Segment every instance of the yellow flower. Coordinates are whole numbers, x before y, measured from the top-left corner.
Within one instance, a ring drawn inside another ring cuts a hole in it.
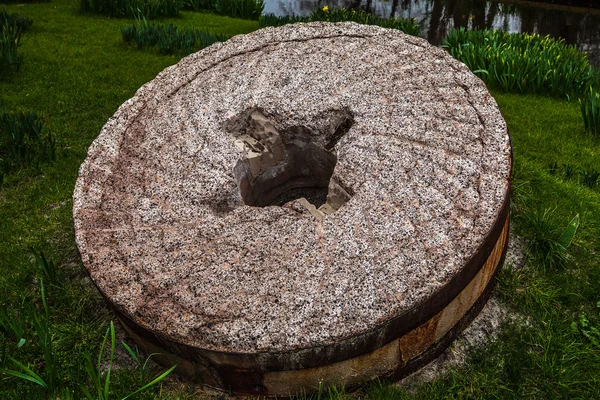
[[[322,10],[322,11],[327,12],[328,12],[329,9],[327,5],[323,7]]]

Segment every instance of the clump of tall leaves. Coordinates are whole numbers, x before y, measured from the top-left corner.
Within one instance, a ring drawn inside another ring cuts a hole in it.
[[[176,26],[171,24],[166,25],[149,23],[144,19],[139,19],[135,25],[126,26],[121,28],[122,37],[125,43],[135,43],[139,49],[148,49],[156,46],[161,54],[189,54],[200,49],[208,46],[216,42],[226,41],[229,37],[224,35],[214,34],[204,30],[192,29],[180,29]]]
[[[10,14],[5,10],[0,10],[0,27],[6,24],[15,25],[23,31],[30,29],[33,23],[33,22],[30,18],[21,16],[16,13]]]
[[[330,9],[327,7],[322,7],[314,10],[309,17],[310,21],[317,21],[340,22],[350,21],[368,25],[374,25],[386,28],[397,29],[409,35],[418,36],[420,33],[420,27],[415,18],[405,19],[407,18],[384,18],[362,11],[358,11],[342,8]]]
[[[0,75],[2,75],[19,71],[23,57],[18,52],[23,30],[18,21],[14,20],[5,20],[0,23]]]
[[[563,39],[557,39],[537,34],[517,33],[513,34],[497,30],[475,30],[469,31],[463,28],[457,28],[449,33],[442,46],[453,56],[464,63],[489,86],[516,93],[546,94],[554,96],[579,95],[586,92],[589,87],[598,84],[600,74],[590,64],[586,54],[579,52],[573,45],[567,45]]]
[[[22,55],[19,54],[18,50],[23,32],[29,29],[32,25],[33,21],[27,17],[23,17],[16,13],[10,14],[5,10],[0,10],[0,75],[9,73],[18,72],[22,63]]]
[[[56,157],[57,141],[51,133],[46,131],[44,121],[34,112],[26,112],[22,111],[12,112],[7,112],[0,109],[0,174],[9,172],[19,168],[30,166],[39,166],[40,162],[54,161]]]
[[[261,15],[265,5],[264,0],[185,0],[185,8],[191,10],[198,11],[202,10],[212,12],[216,14],[229,16],[235,18],[240,18],[244,19],[257,20]]]
[[[30,4],[37,3],[43,3],[52,1],[50,0],[0,0],[0,3],[5,3],[9,4],[13,3],[22,4],[26,3]]]
[[[110,383],[112,366],[115,358],[116,338],[114,325],[111,321],[103,339],[97,359],[95,364],[89,352],[85,355],[86,361],[86,372],[95,389],[91,391],[82,386],[81,390],[88,400],[108,400],[110,396]],[[144,384],[142,379],[140,387],[121,399],[125,400],[133,396],[142,391],[147,389],[164,380],[176,367],[176,364],[149,382]],[[109,350],[108,359],[108,367],[105,373],[100,372],[103,359],[103,354],[108,345]],[[125,348],[129,351],[129,347],[124,344]],[[107,341],[110,336],[110,342]]]
[[[568,250],[572,243],[580,222],[579,214],[570,220],[566,226],[559,224],[554,217],[552,209],[524,209],[518,219],[523,230],[523,235],[528,241],[527,255],[543,268],[548,269],[564,266],[567,262],[569,258]]]
[[[600,93],[590,88],[584,97],[579,100],[580,108],[584,123],[585,130],[594,135],[600,136]]]
[[[308,19],[310,17],[305,17],[293,15],[287,16],[278,16],[272,13],[268,13],[260,16],[258,20],[259,27],[266,27],[273,26],[273,27],[286,25],[287,24],[291,24],[299,22],[309,22]]]
[[[50,305],[49,293],[53,290],[56,296],[65,296],[66,289],[58,279],[59,275],[55,264],[46,258],[42,252],[37,253],[34,249],[35,259],[43,274],[39,279],[41,306],[36,306],[35,301],[24,303],[18,311],[6,310],[0,313],[0,328],[9,336],[13,334],[17,342],[17,352],[29,341],[28,347],[35,346],[42,354],[43,363],[35,363],[20,361],[11,356],[3,356],[3,365],[0,365],[0,375],[17,378],[32,384],[45,393],[45,397],[49,399],[62,398],[66,399],[77,398],[85,398],[89,400],[107,400],[114,397],[111,388],[111,378],[115,357],[116,337],[114,324],[111,322],[104,335],[98,353],[95,357],[87,350],[80,354],[79,367],[82,371],[76,376],[86,378],[70,382],[64,377],[67,373],[61,360],[56,356],[55,341],[56,328]],[[133,353],[130,347],[123,343],[124,348],[132,355],[140,367],[140,381],[136,388],[131,388],[128,395],[121,399],[125,400],[161,382],[174,370],[174,366],[150,379],[147,366],[148,358],[143,362],[138,352]],[[26,340],[25,337],[29,334],[27,327],[31,327],[37,340]],[[51,280],[49,287],[44,284],[44,277]]]
[[[80,12],[91,14],[99,14],[117,18],[132,18],[140,15],[147,19],[154,19],[160,17],[177,17],[183,6],[183,0],[80,0]]]
[[[279,17],[272,14],[263,15],[259,19],[259,26],[263,27],[270,26],[279,26],[291,23],[302,22],[329,21],[327,22],[341,22],[350,21],[362,24],[380,26],[386,28],[397,29],[409,35],[418,36],[421,30],[420,26],[414,18],[410,19],[400,18],[385,18],[373,15],[364,11],[358,11],[342,8],[330,9],[326,7],[315,9],[308,17],[289,16]]]

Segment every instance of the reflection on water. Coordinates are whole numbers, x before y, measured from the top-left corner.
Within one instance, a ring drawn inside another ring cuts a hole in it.
[[[302,0],[266,0],[264,13],[273,13],[277,15],[308,15],[314,8],[326,6],[360,9],[385,17],[391,16],[416,18],[422,26],[422,35],[434,44],[440,44],[446,35],[452,28],[462,26],[473,28],[501,29],[511,32],[535,32],[563,38],[570,44],[576,44],[580,50],[589,52],[590,61],[595,65],[600,66],[600,12],[591,10],[561,9],[551,9],[527,6],[512,3],[508,4],[483,0]]]

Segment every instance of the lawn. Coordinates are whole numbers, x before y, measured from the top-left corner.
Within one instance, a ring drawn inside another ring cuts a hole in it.
[[[45,119],[48,130],[63,140],[56,161],[7,175],[0,190],[0,303],[4,310],[28,310],[32,304],[41,314],[45,308],[40,296],[40,281],[43,277],[50,318],[49,335],[52,339],[53,360],[60,386],[78,389],[80,385],[91,387],[85,368],[85,353],[96,354],[111,320],[116,320],[89,282],[80,260],[74,240],[71,198],[77,172],[88,148],[109,116],[142,85],[166,67],[177,62],[180,56],[168,56],[122,44],[120,28],[134,21],[79,14],[78,0],[54,0],[46,3],[5,6],[7,10],[29,17],[35,22],[22,38],[23,63],[20,72],[0,80],[0,110],[35,110]],[[405,389],[387,381],[367,386],[350,394],[340,389],[330,392],[331,397],[406,398],[600,398],[600,332],[600,273],[598,254],[600,247],[600,189],[581,185],[581,174],[598,168],[600,140],[585,133],[577,101],[493,92],[511,131],[515,156],[512,219],[519,235],[535,239],[545,233],[560,232],[577,213],[581,221],[568,261],[561,265],[546,265],[531,256],[522,270],[503,269],[496,292],[501,302],[513,312],[526,317],[528,324],[506,323],[496,341],[471,353],[467,363],[450,372],[447,377]],[[0,327],[0,368],[15,368],[8,356],[23,362],[43,377],[52,373],[33,326],[25,323],[21,348],[11,331]],[[161,21],[227,35],[246,33],[258,29],[258,22],[184,11],[180,18]],[[0,392],[3,399],[49,398],[43,388],[8,375],[0,375]],[[171,377],[136,398],[195,398],[204,392]],[[115,370],[111,378],[111,397],[121,398],[140,385],[139,370],[133,365]],[[41,251],[59,267],[54,282],[35,259],[31,248]],[[538,215],[544,224],[531,223]],[[156,375],[161,370],[158,366],[148,374]]]

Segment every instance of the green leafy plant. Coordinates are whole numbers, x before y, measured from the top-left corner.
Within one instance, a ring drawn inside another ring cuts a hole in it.
[[[156,46],[161,54],[189,54],[200,49],[208,46],[216,42],[225,41],[229,38],[223,35],[213,34],[205,30],[191,29],[180,29],[172,24],[166,25],[161,25],[149,23],[143,18],[138,20],[135,25],[126,26],[121,28],[122,38],[125,43],[135,43],[138,49],[148,49]]]
[[[137,364],[139,369],[139,383],[143,386],[148,383],[147,380],[148,368],[148,364],[152,357],[159,353],[152,353],[146,357],[145,362],[140,354],[137,346],[135,346],[135,351],[128,345],[124,342],[122,342],[122,345],[132,358]]]
[[[368,25],[374,25],[386,28],[397,29],[409,35],[418,36],[421,29],[415,18],[406,19],[404,18],[384,18],[362,11],[357,11],[349,9],[340,8],[330,9],[326,7],[314,9],[309,18],[310,21],[317,21],[340,22],[350,21]]]
[[[266,14],[260,16],[258,22],[260,27],[274,26],[273,27],[300,22],[309,22],[309,17],[304,17],[292,15],[290,16],[278,16],[274,14],[270,13]]]
[[[81,389],[83,393],[88,400],[109,400],[110,388],[111,371],[114,359],[116,342],[114,325],[111,320],[110,325],[106,332],[98,355],[96,364],[92,361],[92,357],[86,353],[86,371],[95,389],[95,396],[82,385]],[[152,380],[128,395],[122,398],[122,400],[128,399],[138,393],[151,387],[165,379],[176,367],[176,364]],[[104,376],[100,373],[104,350],[108,344],[110,347],[110,351],[108,359],[109,363],[107,370]],[[109,336],[111,341],[107,344]],[[139,363],[139,359],[135,360]],[[145,362],[144,367],[145,370]]]
[[[0,308],[0,325],[6,333],[12,332],[17,342],[17,347],[22,347],[26,342],[24,333],[25,327],[25,313],[23,303],[19,308],[10,308],[5,305]]]
[[[584,93],[589,87],[597,84],[599,80],[598,71],[591,66],[586,54],[579,52],[573,45],[567,45],[563,39],[556,39],[546,36],[525,33],[513,34],[497,30],[476,30],[470,31],[463,28],[451,30],[444,42],[443,47],[453,56],[464,63],[489,86],[517,93],[533,93],[560,96]]]
[[[131,18],[139,16],[149,19],[155,19],[159,17],[177,17],[183,6],[183,0],[80,0],[80,12],[86,14],[99,14],[117,18]]]
[[[552,268],[564,265],[568,259],[568,249],[572,242],[580,223],[579,215],[578,214],[569,222],[565,228],[561,230],[553,218],[553,213],[551,209],[546,209],[542,210],[537,209],[533,210],[524,210],[519,219],[525,228],[524,235],[529,241],[527,249],[528,257],[532,258],[543,268]]]
[[[557,242],[563,251],[568,251],[567,250],[572,243],[577,230],[579,226],[580,222],[579,213],[571,219],[558,238]]]
[[[50,310],[43,279],[40,279],[40,294],[43,310],[40,314],[33,305],[30,309],[28,314],[43,353],[44,363],[44,371],[41,375],[27,365],[10,356],[6,357],[17,369],[0,368],[0,372],[35,384],[43,388],[50,399],[59,396],[70,399],[74,393],[71,389],[63,386],[60,377],[60,366],[53,347],[53,338],[51,330],[52,325],[50,315]],[[115,354],[116,341],[114,325],[112,321],[106,331],[95,364],[89,353],[85,353],[85,371],[93,387],[91,392],[82,384],[79,389],[87,399],[106,400],[110,398],[111,375]],[[147,364],[151,356],[143,363],[138,353],[134,353],[129,346],[124,344],[125,348],[134,358],[140,367],[140,387],[122,399],[127,399],[155,385],[163,380],[175,369],[176,365],[163,372],[150,381],[146,383]],[[13,330],[17,337],[23,337],[24,324],[21,313],[18,318],[13,314],[9,314],[5,311],[0,317],[1,326]],[[107,346],[109,346],[108,365],[105,373],[101,372],[104,355]],[[23,340],[22,338],[19,342],[20,347]]]
[[[5,21],[0,24],[0,76],[10,73],[18,72],[20,68],[23,59],[22,55],[18,54],[18,48],[20,44],[22,33],[22,29],[17,21]]]
[[[38,374],[24,364],[9,356],[9,358],[19,370],[2,370],[7,374],[32,382],[44,388],[49,396],[53,397],[60,392],[57,360],[54,353],[52,343],[52,336],[50,330],[51,323],[50,320],[50,312],[46,296],[45,287],[42,279],[40,281],[40,293],[43,306],[43,313],[40,315],[35,308],[31,308],[30,314],[31,318],[31,322],[38,337],[40,346],[43,352],[44,358],[44,372],[43,377]]]
[[[264,8],[264,0],[185,0],[185,8],[189,10],[200,11],[207,11],[236,18],[255,20],[259,19]]]
[[[27,166],[38,166],[41,161],[54,161],[56,157],[57,142],[53,135],[45,130],[45,125],[42,119],[34,112],[26,112],[20,111],[12,113],[0,110],[0,171],[6,173],[15,169]]]
[[[341,8],[331,9],[326,7],[315,9],[308,17],[289,16],[279,17],[272,14],[263,15],[259,19],[259,26],[263,27],[268,26],[279,26],[291,23],[302,22],[327,21],[332,22],[338,22],[351,21],[363,24],[380,26],[386,28],[397,29],[407,34],[418,36],[421,30],[420,26],[414,18],[410,19],[400,18],[384,18],[362,11],[358,11]]]
[[[593,135],[600,136],[600,93],[594,90],[590,87],[589,91],[583,98],[579,99],[580,108],[584,123],[585,130]]]
[[[571,324],[572,331],[579,332],[588,339],[593,346],[600,348],[600,329],[589,321],[588,317],[584,314],[580,316],[578,321],[573,321]],[[600,301],[596,303],[596,307],[600,309]]]
[[[25,17],[23,17],[16,13],[10,14],[5,10],[0,10],[0,26],[3,27],[7,25],[15,25],[20,28],[22,32],[30,29],[33,23],[32,19]],[[5,28],[0,28],[1,29]]]
[[[42,251],[37,251],[33,248],[31,248],[36,263],[49,283],[53,285],[57,285],[60,283],[58,277],[58,269],[55,263],[51,260],[47,259]]]

